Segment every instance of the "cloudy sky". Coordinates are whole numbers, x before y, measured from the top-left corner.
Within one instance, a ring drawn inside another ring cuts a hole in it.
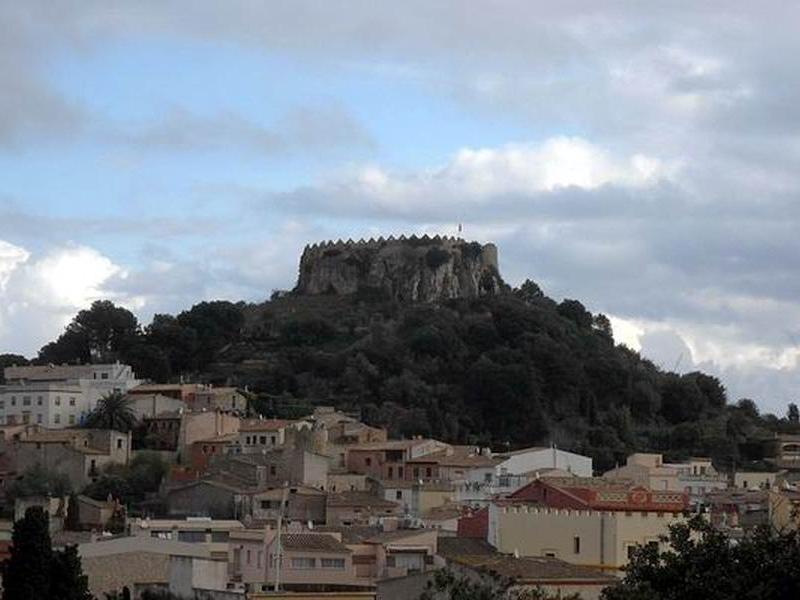
[[[593,311],[612,315],[616,337],[670,370],[704,369],[721,376],[733,398],[748,396],[778,414],[797,396],[800,379],[800,8],[786,1],[664,2],[403,1],[97,1],[41,3],[30,0],[0,6],[0,350],[33,354],[80,309],[96,298],[110,298],[135,310],[145,323],[156,312],[175,312],[205,298],[263,300],[273,290],[293,287],[301,247],[315,240],[417,232],[453,233],[462,222],[467,237],[499,244],[502,274],[514,285],[531,276],[554,298],[579,298]]]

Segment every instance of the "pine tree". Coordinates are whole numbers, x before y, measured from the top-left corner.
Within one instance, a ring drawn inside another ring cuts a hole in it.
[[[14,524],[10,558],[2,564],[3,582],[3,600],[25,600],[49,598],[50,569],[52,561],[52,549],[48,526],[48,517],[41,507],[32,507],[26,510],[25,516]]]
[[[53,553],[50,570],[50,599],[55,600],[93,600],[88,585],[88,577],[83,574],[80,556],[77,551],[77,546],[68,546],[62,551]]]
[[[64,524],[64,528],[69,531],[80,531],[79,503],[77,494],[72,493],[69,497],[66,519]]]

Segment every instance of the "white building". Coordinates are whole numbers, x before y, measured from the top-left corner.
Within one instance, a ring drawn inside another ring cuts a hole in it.
[[[38,424],[48,428],[61,428],[79,425],[95,407],[100,398],[112,392],[124,393],[140,384],[129,365],[115,364],[6,367],[5,372],[6,385],[0,386],[0,424]]]

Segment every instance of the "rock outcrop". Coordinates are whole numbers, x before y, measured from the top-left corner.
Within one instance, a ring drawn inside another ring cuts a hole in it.
[[[492,244],[481,244],[451,237],[430,237],[426,235],[353,242],[326,242],[306,247],[301,258],[299,277],[295,292],[306,295],[334,294],[345,295],[360,293],[403,301],[434,301],[455,298],[470,298],[497,293],[504,284],[499,274],[496,247]]]

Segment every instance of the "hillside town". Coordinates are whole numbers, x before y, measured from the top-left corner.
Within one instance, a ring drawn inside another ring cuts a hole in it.
[[[763,446],[764,470],[724,470],[704,456],[673,464],[656,453],[634,453],[613,469],[598,473],[591,458],[551,444],[498,452],[487,447],[456,445],[422,436],[394,439],[383,429],[321,402],[308,414],[294,419],[265,418],[251,410],[248,390],[197,383],[162,384],[138,380],[130,365],[112,364],[7,366],[0,392],[0,474],[6,520],[0,522],[0,560],[9,556],[13,523],[34,506],[46,511],[54,549],[75,544],[93,596],[128,593],[134,599],[148,592],[169,592],[176,597],[209,599],[314,598],[417,600],[441,567],[467,576],[490,572],[513,581],[515,587],[593,600],[620,578],[623,569],[639,547],[663,547],[670,526],[698,515],[734,540],[763,524],[780,531],[795,529],[800,498],[800,436],[778,434],[749,442]],[[113,400],[118,414],[108,415]]]

